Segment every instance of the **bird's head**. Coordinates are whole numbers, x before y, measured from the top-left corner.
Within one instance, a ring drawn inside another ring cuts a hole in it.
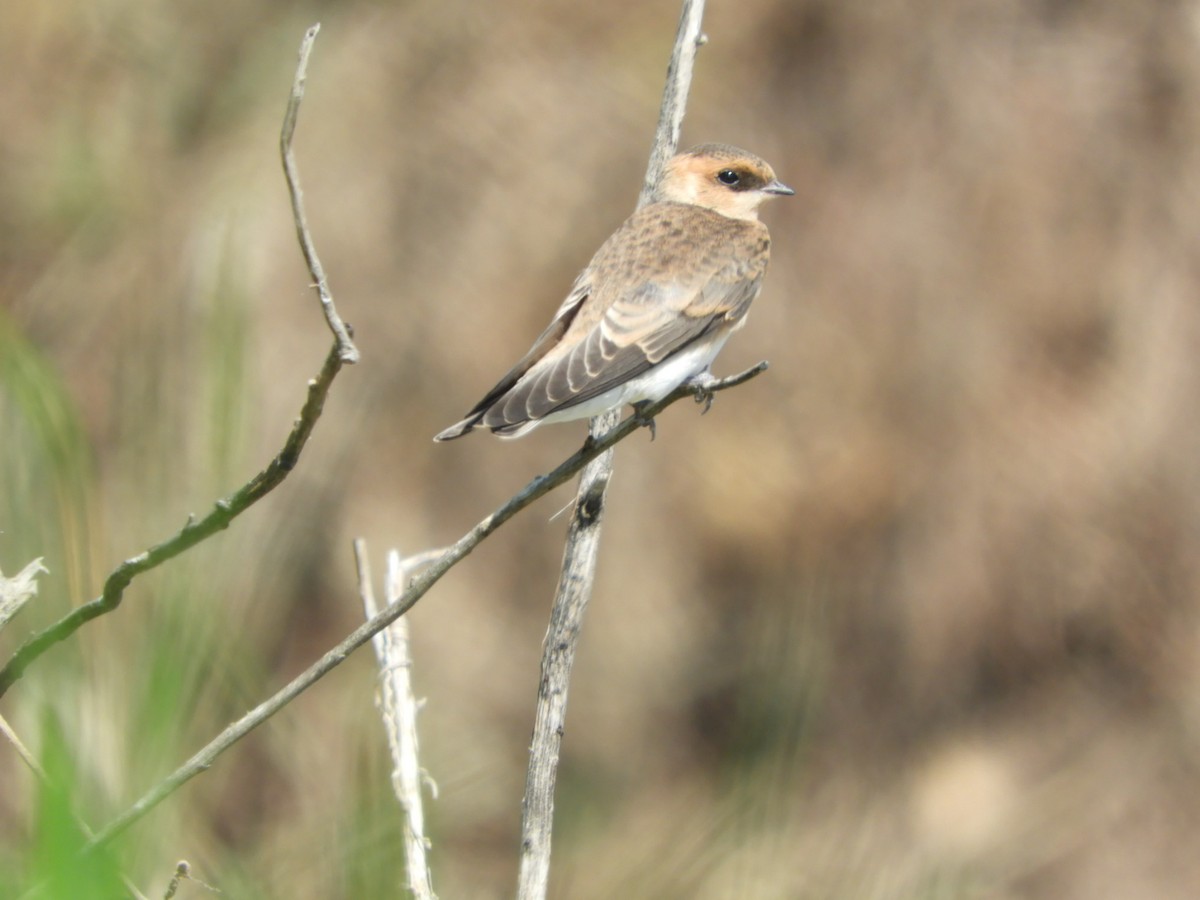
[[[662,200],[701,206],[732,218],[756,220],[759,204],[774,196],[793,195],[795,191],[779,181],[770,165],[755,155],[735,147],[719,144],[702,144],[677,155],[668,162],[658,193]]]

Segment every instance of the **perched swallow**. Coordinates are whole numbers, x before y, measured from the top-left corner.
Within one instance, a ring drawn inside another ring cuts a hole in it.
[[[520,437],[541,424],[593,417],[621,405],[657,402],[685,382],[704,375],[729,336],[743,325],[750,305],[758,294],[769,261],[769,231],[757,218],[758,205],[773,196],[794,194],[760,157],[727,145],[705,143],[670,159],[654,202],[641,207],[601,246],[532,348],[462,420],[436,435],[435,441],[452,440],[480,427],[506,438]]]

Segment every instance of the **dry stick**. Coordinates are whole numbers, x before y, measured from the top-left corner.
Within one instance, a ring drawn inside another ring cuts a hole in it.
[[[309,381],[307,399],[281,451],[266,468],[231,495],[215,502],[213,509],[200,520],[191,515],[181,531],[122,563],[109,575],[99,597],[81,605],[22,644],[0,671],[0,698],[21,677],[28,666],[56,643],[64,640],[90,620],[116,609],[122,601],[125,590],[134,578],[175,557],[230,525],[231,521],[278,486],[293,469],[322,412],[331,384],[344,363],[356,361],[359,353],[350,340],[347,328],[338,316],[305,221],[298,179],[291,157],[291,141],[306,74],[308,55],[320,25],[315,25],[306,31],[281,138],[285,170],[300,242],[327,319],[336,341],[317,378]]]
[[[402,616],[372,638],[381,677],[377,703],[386,732],[393,765],[392,785],[404,815],[403,827],[407,877],[410,894],[418,900],[436,900],[426,857],[427,842],[423,828],[423,813],[416,718],[418,705],[412,690],[411,677],[412,660],[409,651],[407,619]],[[373,590],[366,542],[359,537],[353,544],[357,567],[360,596],[367,619],[374,617],[379,612]],[[417,567],[394,551],[388,553],[385,594],[389,605],[402,593],[404,580]]]
[[[585,469],[581,477],[564,550],[562,568],[544,646],[539,687],[522,810],[522,842],[517,895],[520,900],[539,900],[546,896],[551,850],[555,782],[563,732],[570,674],[583,619],[594,581],[605,494],[613,469],[612,451],[601,455]],[[655,140],[637,207],[653,201],[667,161],[676,152],[697,48],[704,42],[701,30],[704,0],[684,0],[673,52],[670,60]],[[590,433],[595,439],[610,431],[619,419],[619,408],[591,420]]]
[[[192,873],[190,863],[186,860],[180,860],[176,865],[173,875],[163,896],[163,900],[171,900],[176,894],[182,881],[189,881],[211,894],[221,894],[219,890],[195,877]]]
[[[328,287],[323,268],[316,253],[304,210],[298,171],[292,149],[292,144],[299,107],[304,95],[309,55],[321,26],[318,22],[307,30],[301,44],[298,64],[280,138],[280,151],[293,211],[298,240],[319,297],[328,325],[336,338],[339,357],[343,363],[353,364],[359,361],[360,355],[351,338],[350,331],[338,314]]]
[[[654,143],[638,201],[638,208],[654,200],[667,162],[677,151],[697,50],[708,41],[701,29],[704,10],[704,0],[684,0],[675,42],[666,77],[666,81]]]
[[[755,366],[702,388],[685,384],[638,415],[632,415],[600,439],[589,438],[582,448],[546,475],[535,477],[521,490],[462,537],[412,580],[402,594],[392,603],[359,627],[281,690],[225,729],[189,760],[101,830],[83,851],[90,852],[107,844],[190,779],[210,767],[222,753],[341,663],[354,651],[406,612],[451,569],[500,526],[539,498],[570,479],[591,461],[640,428],[670,405],[688,395],[702,401],[710,394],[740,385],[766,370],[768,364],[761,362]]]
[[[409,888],[415,900],[437,900],[432,887],[432,878],[425,855],[430,842],[425,838],[421,790],[424,780],[420,766],[417,722],[418,702],[413,694],[411,677],[412,661],[409,650],[408,621],[402,616],[375,638],[390,637],[380,659],[384,664],[385,681],[382,693],[384,707],[393,709],[395,720],[392,753],[394,762],[393,783],[405,814],[404,833]],[[388,603],[394,602],[403,592],[403,588],[414,568],[393,549],[387,556],[386,593]],[[436,799],[436,786],[432,793]]]
[[[4,628],[11,619],[16,616],[31,599],[37,594],[38,586],[36,579],[39,574],[49,574],[44,565],[42,557],[38,557],[26,565],[21,571],[11,578],[6,578],[0,571],[0,631]]]
[[[48,781],[48,776],[37,760],[24,744],[2,715],[0,715],[0,736],[7,740],[38,780],[44,782]]]
[[[292,149],[293,138],[300,105],[303,99],[308,60],[321,24],[317,23],[307,29],[300,46],[298,63],[285,113],[280,142],[281,157],[299,243],[329,327],[336,339],[339,357],[343,363],[354,364],[361,356],[350,335],[350,328],[343,321],[337,311],[307,223],[299,177]]]

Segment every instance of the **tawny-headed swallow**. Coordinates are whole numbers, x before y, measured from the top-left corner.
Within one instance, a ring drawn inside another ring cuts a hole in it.
[[[520,437],[541,424],[593,417],[621,405],[657,402],[686,381],[707,377],[710,365],[731,334],[744,324],[749,307],[758,294],[768,264],[770,243],[768,228],[758,220],[758,206],[773,196],[793,194],[762,158],[728,145],[702,144],[670,159],[654,201],[640,208],[601,246],[532,348],[463,419],[435,436],[436,441],[452,440],[480,427],[506,438]]]

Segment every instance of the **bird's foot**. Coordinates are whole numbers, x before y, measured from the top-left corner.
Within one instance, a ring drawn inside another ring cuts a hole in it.
[[[711,388],[721,380],[712,375],[709,371],[705,370],[693,376],[685,382],[685,385],[693,391],[695,402],[704,406],[701,415],[706,414],[711,408],[714,398],[714,394]]]
[[[632,404],[635,416],[641,425],[649,429],[652,441],[654,441],[656,434],[656,425],[653,417],[647,417],[643,415],[645,409],[652,405],[649,401],[640,401]]]

